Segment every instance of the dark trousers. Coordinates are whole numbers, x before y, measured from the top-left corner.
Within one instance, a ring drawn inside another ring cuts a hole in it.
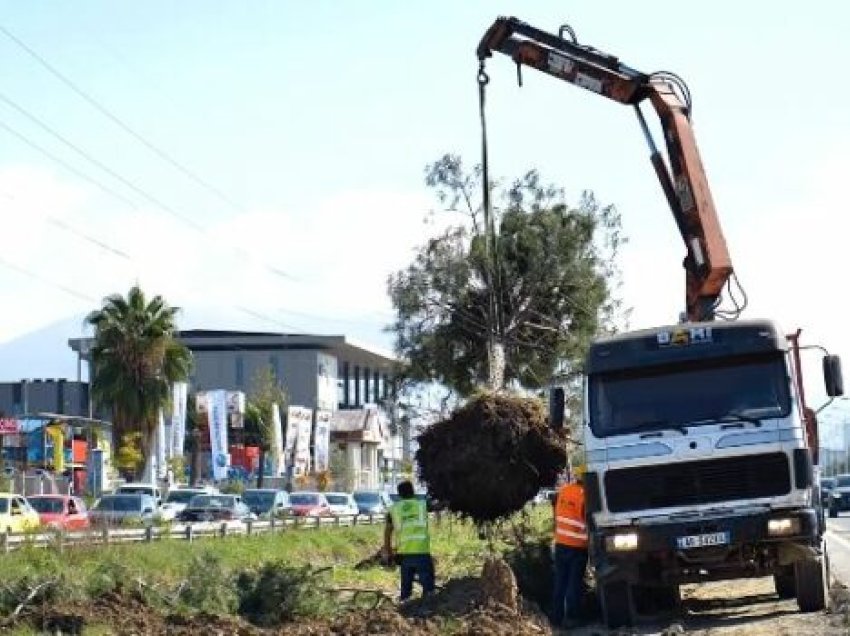
[[[588,557],[587,550],[570,547],[556,543],[554,553],[554,570],[553,593],[551,615],[553,624],[559,625],[564,621],[565,615],[570,618],[576,619],[580,618],[580,608],[583,589],[583,583]]]
[[[404,601],[410,598],[412,592],[414,580],[417,576],[424,595],[433,592],[435,587],[435,579],[433,561],[430,554],[405,554],[400,556],[401,585],[400,596],[400,600]]]

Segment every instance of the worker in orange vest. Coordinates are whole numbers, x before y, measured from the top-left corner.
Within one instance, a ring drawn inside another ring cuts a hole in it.
[[[555,524],[553,557],[554,563],[554,579],[551,618],[554,626],[562,626],[566,618],[573,625],[581,619],[580,607],[583,588],[583,581],[588,559],[588,538],[585,514],[585,499],[583,483],[584,467],[578,466],[572,470],[573,480],[560,487],[554,508]]]

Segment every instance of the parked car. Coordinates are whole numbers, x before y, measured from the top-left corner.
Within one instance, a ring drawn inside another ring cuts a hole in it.
[[[175,520],[178,516],[188,505],[195,496],[205,494],[217,494],[218,490],[210,486],[204,486],[200,487],[179,487],[169,490],[165,500],[159,509],[158,516],[162,521],[170,521]]]
[[[63,495],[33,495],[26,499],[39,516],[41,525],[54,529],[69,530],[80,530],[90,528],[89,513],[85,503],[81,498]]]
[[[359,510],[358,505],[353,496],[349,493],[337,492],[328,492],[324,493],[330,508],[332,514],[336,516],[351,516],[359,514]]]
[[[828,508],[830,517],[837,517],[841,511],[850,510],[850,474],[842,474],[836,476],[834,485],[830,491],[828,500],[829,502]]]
[[[242,494],[242,500],[254,514],[261,518],[268,518],[272,516],[279,517],[288,515],[291,511],[291,507],[289,495],[286,491],[275,489],[246,489]]]
[[[292,514],[295,516],[331,516],[332,512],[328,501],[323,493],[302,491],[290,493],[290,503],[292,507]]]
[[[151,496],[155,501],[157,507],[162,504],[162,496],[159,487],[154,484],[139,482],[129,482],[119,486],[116,490],[114,494],[143,494]]]
[[[19,533],[37,529],[40,524],[39,515],[22,496],[10,493],[0,493],[0,532]]]
[[[256,517],[244,503],[239,495],[227,494],[201,494],[193,497],[186,508],[178,514],[177,520],[185,522],[233,521],[245,521]]]
[[[821,501],[825,504],[823,505],[828,505],[830,491],[834,488],[836,483],[836,479],[831,477],[822,477],[820,480],[820,487]]]
[[[378,491],[354,491],[353,497],[358,507],[359,514],[366,515],[380,515],[386,513],[389,509],[392,502],[388,494]]]
[[[97,527],[127,524],[135,524],[152,525],[157,506],[155,500],[151,495],[134,493],[114,493],[102,496],[89,511],[90,524]]]

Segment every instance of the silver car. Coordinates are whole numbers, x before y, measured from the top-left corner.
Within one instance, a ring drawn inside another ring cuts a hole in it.
[[[89,511],[90,525],[100,527],[122,525],[152,525],[156,508],[156,501],[152,496],[144,494],[116,494],[103,495]]]

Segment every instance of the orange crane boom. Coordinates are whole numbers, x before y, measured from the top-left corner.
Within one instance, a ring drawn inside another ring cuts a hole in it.
[[[516,64],[521,82],[521,66],[528,66],[623,104],[633,105],[651,153],[650,158],[687,250],[684,265],[686,272],[686,316],[690,321],[713,320],[724,289],[733,274],[731,261],[715,208],[690,121],[690,97],[686,86],[676,75],[664,72],[645,74],[622,64],[618,58],[577,42],[574,32],[566,25],[555,35],[537,29],[515,18],[499,17],[487,31],[476,50],[481,64],[496,51],[510,56]],[[664,159],[656,146],[639,104],[648,99],[659,117],[667,148],[668,162]]]

